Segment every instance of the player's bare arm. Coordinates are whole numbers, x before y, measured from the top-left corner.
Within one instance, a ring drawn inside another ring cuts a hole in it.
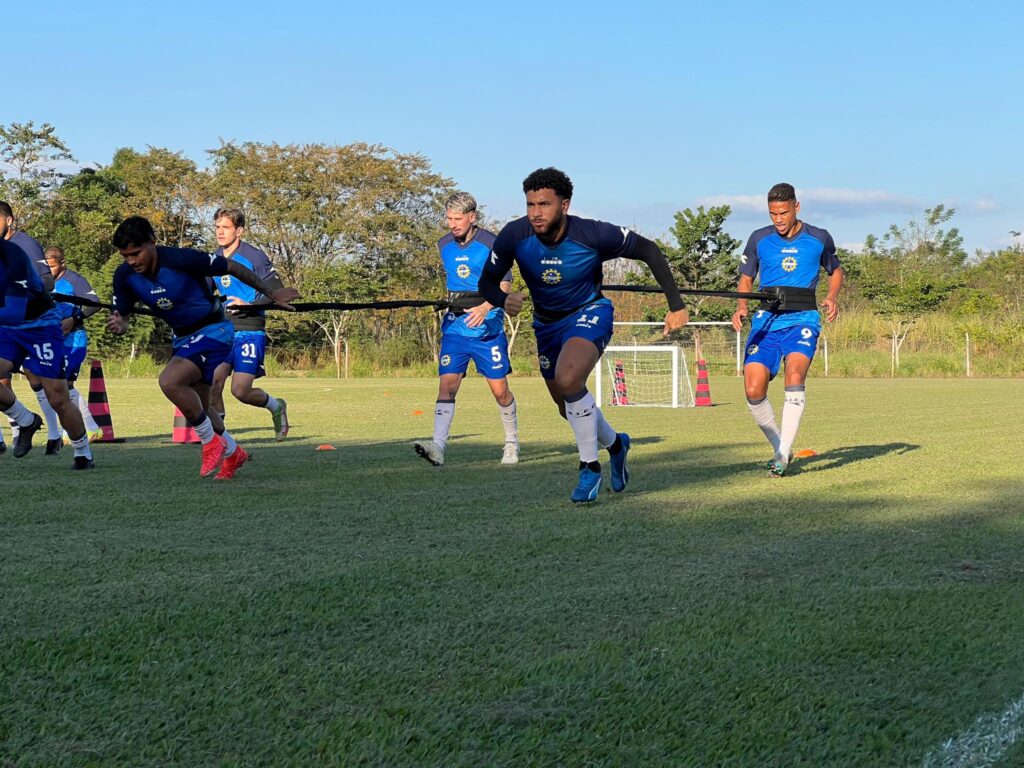
[[[748,316],[748,299],[739,299],[737,303],[737,309],[732,316],[732,326],[735,331],[739,332],[741,328],[743,320]],[[753,288],[753,278],[747,275],[741,275],[737,287],[737,291],[743,293],[751,292]]]

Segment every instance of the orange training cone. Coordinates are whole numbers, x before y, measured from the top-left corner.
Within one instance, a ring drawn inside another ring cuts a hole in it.
[[[630,405],[624,371],[624,366],[622,361],[615,361],[614,365],[613,380],[613,384],[612,405]]]
[[[174,412],[172,435],[172,442],[184,444],[200,442],[200,438],[192,426],[188,422],[186,418],[176,406]]]
[[[88,397],[88,408],[91,415],[102,432],[102,439],[91,442],[124,442],[124,438],[116,438],[114,433],[101,361],[92,359],[91,364]]]
[[[709,407],[713,405],[711,398],[708,378],[707,365],[705,359],[698,359],[698,374],[696,391],[695,396],[695,406],[702,407]]]

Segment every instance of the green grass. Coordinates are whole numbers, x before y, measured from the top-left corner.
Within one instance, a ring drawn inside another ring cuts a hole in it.
[[[749,418],[738,380],[719,376],[711,381],[714,409],[605,410],[612,424],[634,435],[631,488],[585,509],[568,503],[577,463],[569,427],[556,416],[540,379],[515,379],[523,443],[522,464],[501,468],[499,415],[481,380],[467,379],[460,396],[446,468],[434,470],[415,456],[407,443],[431,433],[434,380],[269,380],[267,389],[288,399],[294,439],[273,443],[268,413],[230,404],[229,425],[256,457],[231,484],[198,479],[198,448],[168,444],[173,413],[153,381],[108,380],[115,428],[128,443],[96,446],[97,471],[71,474],[69,456],[0,457],[8,502],[0,521],[0,766],[324,765],[551,766],[919,766],[929,750],[1024,693],[1024,504],[1021,500],[1019,381],[813,379],[798,447],[818,450],[781,481],[766,478],[767,446]],[[313,451],[327,441],[337,452]]]

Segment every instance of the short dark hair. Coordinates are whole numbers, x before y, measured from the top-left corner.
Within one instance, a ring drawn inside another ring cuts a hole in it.
[[[523,193],[545,189],[551,189],[563,199],[572,199],[573,185],[569,177],[561,170],[551,167],[536,170],[527,176],[523,183]]]
[[[777,183],[769,191],[767,197],[768,203],[779,202],[795,202],[797,198],[795,189],[792,184],[784,183]]]
[[[58,246],[48,246],[44,252],[44,258],[48,260],[52,258],[59,260],[62,264],[65,260],[65,255],[63,249]]]
[[[4,201],[0,201],[0,217],[7,218],[7,217],[14,218],[14,213],[12,208],[8,202]]]
[[[213,218],[214,224],[221,218],[225,217],[230,219],[236,228],[245,227],[245,215],[240,209],[234,208],[219,208],[215,213]]]
[[[152,226],[146,218],[139,216],[133,216],[122,221],[115,231],[112,240],[114,247],[118,249],[139,246],[149,242],[156,242],[156,237]]]

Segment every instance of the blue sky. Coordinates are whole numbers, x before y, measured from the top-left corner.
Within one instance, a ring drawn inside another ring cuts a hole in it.
[[[1010,230],[1024,229],[1024,134],[1023,6],[1010,2],[769,3],[761,2],[588,2],[464,4],[315,2],[214,4],[185,1],[148,9],[138,2],[37,2],[6,7],[3,49],[8,84],[0,108],[0,122],[51,122],[82,162],[108,163],[117,147],[167,146],[206,164],[205,151],[223,139],[282,143],[367,141],[425,155],[439,171],[470,191],[497,217],[522,212],[521,178],[538,166],[555,165],[569,173],[576,185],[573,212],[637,227],[651,236],[667,231],[674,211],[702,204],[730,203],[735,208],[727,229],[740,240],[767,222],[762,196],[778,180],[798,186],[804,220],[829,228],[838,244],[853,245],[940,202],[954,206],[968,250],[1000,248],[1011,242]]]

